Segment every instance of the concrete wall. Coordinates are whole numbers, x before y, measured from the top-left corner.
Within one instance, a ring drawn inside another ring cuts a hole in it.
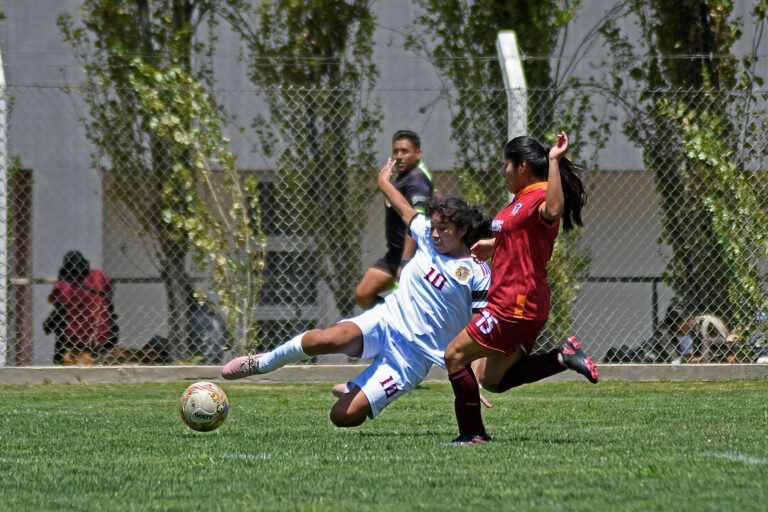
[[[53,279],[66,249],[80,248],[94,265],[114,277],[155,277],[152,249],[132,234],[117,206],[102,203],[101,177],[92,167],[89,146],[78,118],[84,113],[76,95],[54,94],[48,86],[74,85],[83,77],[78,63],[64,43],[55,22],[58,15],[66,12],[77,18],[78,0],[17,0],[3,2],[7,19],[0,29],[0,37],[10,94],[15,95],[11,120],[10,155],[19,157],[22,166],[34,170],[34,278]],[[584,244],[591,249],[594,276],[658,275],[664,270],[664,247],[659,246],[660,215],[651,175],[639,171],[644,166],[639,150],[618,130],[613,130],[608,146],[599,154],[599,168],[609,170],[590,180],[592,199],[585,214]],[[438,99],[442,81],[429,62],[403,48],[403,34],[416,29],[411,22],[418,11],[412,0],[387,0],[374,2],[378,23],[373,54],[380,72],[377,86],[384,115],[382,136],[375,147],[382,163],[390,153],[390,134],[405,126],[422,134],[424,158],[433,170],[453,170],[455,149],[450,139],[450,113],[446,101]],[[640,340],[650,335],[651,291],[649,284],[584,284],[577,306],[577,335],[610,346],[617,342]],[[239,156],[239,167],[258,170],[272,168],[274,163],[253,148],[253,138],[236,132],[235,126],[248,127],[264,106],[256,99],[243,62],[238,58],[242,43],[222,23],[217,30],[218,46],[214,64],[219,88],[229,91],[221,96],[229,111],[236,113],[232,134],[232,148]],[[124,284],[117,288],[116,305],[122,316],[123,339],[129,344],[140,345],[152,334],[165,334],[165,295],[161,284]],[[51,285],[41,283],[34,288],[35,364],[47,364],[51,358],[52,338],[43,335],[40,325],[48,310],[46,299]],[[591,30],[610,2],[585,2],[569,31],[565,56]],[[380,200],[371,204],[363,262],[366,267],[384,252]],[[595,45],[576,68],[576,76],[587,77],[602,72],[594,67],[605,57],[605,49]],[[438,188],[445,193],[456,190],[456,182],[450,171],[437,173]],[[736,52],[746,53],[752,37],[749,23]],[[658,290],[662,310],[669,298],[669,290]],[[736,13],[746,19],[748,6],[737,2]],[[630,18],[622,23],[639,36]],[[636,219],[638,224],[628,227],[624,219]]]

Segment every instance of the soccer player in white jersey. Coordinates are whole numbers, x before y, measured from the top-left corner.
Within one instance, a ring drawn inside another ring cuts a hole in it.
[[[244,356],[233,359],[222,368],[222,377],[230,380],[271,372],[282,366],[322,354],[339,353],[354,357],[375,359],[369,367],[347,384],[349,391],[343,394],[331,409],[330,417],[335,426],[350,427],[362,424],[367,417],[374,418],[388,405],[421,382],[434,363],[444,368],[444,354],[446,346],[471,318],[473,312],[485,307],[491,269],[484,263],[478,263],[471,257],[469,247],[480,238],[489,235],[489,225],[478,209],[455,197],[436,199],[429,203],[426,216],[418,213],[391,182],[394,160],[390,159],[379,172],[378,184],[387,199],[400,214],[417,244],[417,249],[412,259],[403,267],[398,288],[381,303],[355,317],[343,320],[331,328],[305,331],[265,354]]]

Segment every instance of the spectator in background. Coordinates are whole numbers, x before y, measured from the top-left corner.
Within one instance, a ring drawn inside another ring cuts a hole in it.
[[[92,364],[98,359],[102,358],[116,345],[118,330],[112,300],[113,286],[109,278],[99,270],[90,268],[90,264],[80,251],[72,250],[65,254],[62,266],[58,274],[58,280],[48,298],[49,302],[64,315],[63,327],[55,348],[54,361],[63,364]]]
[[[639,355],[641,360],[649,362],[690,362],[701,349],[703,344],[698,330],[694,328],[694,316],[687,308],[680,304],[673,304],[668,308],[663,322],[656,330],[651,338],[641,348]]]
[[[188,295],[186,316],[187,326],[187,339],[189,354],[199,354],[203,364],[221,364],[225,349],[229,345],[231,338],[226,322],[218,312],[207,302],[198,302],[191,290]]]

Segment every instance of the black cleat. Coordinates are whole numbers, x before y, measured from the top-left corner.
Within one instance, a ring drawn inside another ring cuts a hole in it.
[[[558,348],[558,359],[563,366],[569,369],[577,372],[585,376],[591,383],[597,383],[599,378],[599,374],[595,365],[592,361],[591,357],[587,357],[580,347],[580,343],[575,340],[575,337],[571,336],[562,342]]]
[[[478,444],[492,441],[492,438],[486,433],[481,434],[462,435],[456,438],[449,442],[441,444],[443,446],[452,446],[467,445]]]

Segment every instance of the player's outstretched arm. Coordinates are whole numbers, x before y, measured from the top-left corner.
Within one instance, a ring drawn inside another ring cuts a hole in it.
[[[378,185],[391,205],[398,213],[406,225],[409,225],[410,221],[417,213],[408,201],[395,187],[391,182],[395,160],[389,157],[387,164],[382,167],[378,175]]]

